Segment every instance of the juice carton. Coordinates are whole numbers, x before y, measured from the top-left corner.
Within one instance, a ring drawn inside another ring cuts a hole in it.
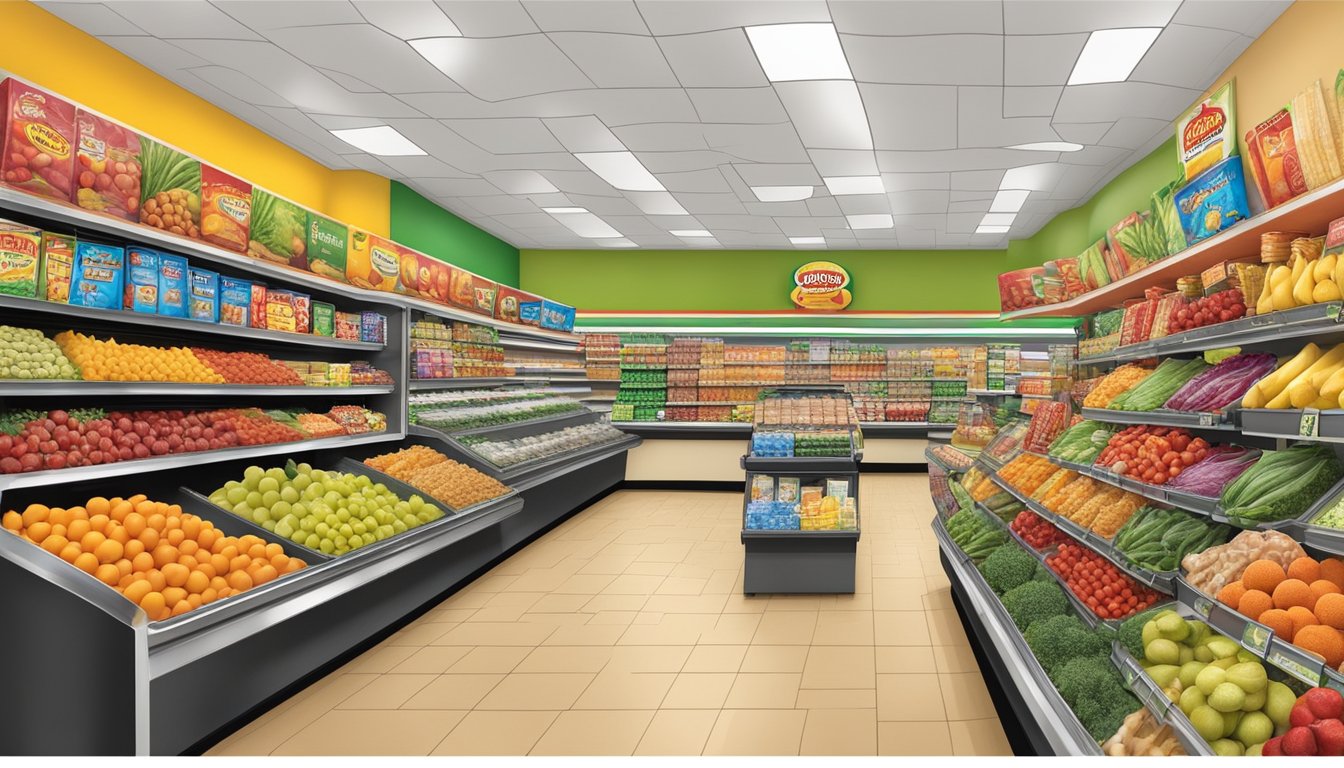
[[[158,314],[165,316],[183,318],[188,317],[189,268],[187,258],[172,254],[159,253],[158,285]]]
[[[219,314],[221,323],[230,325],[248,327],[250,322],[251,294],[251,281],[221,275],[219,282]]]
[[[129,246],[126,250],[126,261],[124,281],[124,296],[122,308],[131,311],[154,314],[158,309],[160,255],[155,251],[138,246]]]
[[[189,273],[188,315],[193,319],[210,322],[219,322],[219,274],[212,271],[191,267]]]
[[[77,243],[75,265],[70,292],[70,304],[108,309],[121,309],[123,302],[123,270],[125,257],[124,250],[120,247],[97,244],[82,241]]]

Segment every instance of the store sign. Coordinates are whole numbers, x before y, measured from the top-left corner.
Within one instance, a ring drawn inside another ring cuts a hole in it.
[[[836,311],[845,309],[852,302],[852,293],[847,288],[850,282],[850,276],[844,268],[832,262],[826,261],[814,261],[799,267],[794,274],[795,287],[789,295],[793,303],[798,309]]]

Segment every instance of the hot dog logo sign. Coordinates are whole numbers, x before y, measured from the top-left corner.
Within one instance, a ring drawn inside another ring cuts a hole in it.
[[[838,311],[847,308],[852,300],[852,292],[846,288],[850,283],[850,277],[846,270],[838,264],[827,261],[814,261],[801,266],[794,273],[795,286],[791,292],[790,297],[796,308],[810,310]]]

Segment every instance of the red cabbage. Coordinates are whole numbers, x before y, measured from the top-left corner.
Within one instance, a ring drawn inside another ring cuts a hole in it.
[[[1224,408],[1240,400],[1256,381],[1273,371],[1277,363],[1276,355],[1260,353],[1256,354],[1239,354],[1227,358],[1215,366],[1198,374],[1173,394],[1164,405],[1166,409],[1190,412],[1207,412]]]
[[[1204,459],[1185,469],[1166,483],[1166,487],[1206,498],[1219,498],[1224,487],[1252,466],[1259,459],[1260,451],[1239,446],[1216,446],[1211,448]]]

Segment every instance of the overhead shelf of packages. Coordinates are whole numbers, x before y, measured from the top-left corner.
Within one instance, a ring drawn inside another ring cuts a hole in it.
[[[935,517],[932,525],[939,547],[942,561],[968,628],[987,657],[1000,689],[1009,700],[1011,711],[1016,714],[1035,754],[1063,756],[1100,755],[1102,751],[1058,693],[999,600],[985,582],[979,571],[950,538],[940,518]]]
[[[967,395],[986,396],[1017,396],[1016,390],[983,389],[967,388]]]
[[[577,341],[571,343],[560,340],[552,341],[528,338],[516,338],[508,334],[514,329],[510,326],[507,331],[501,329],[498,344],[508,349],[519,349],[579,354]]]
[[[1154,285],[1174,286],[1179,277],[1200,273],[1222,262],[1241,258],[1260,251],[1260,235],[1269,231],[1324,232],[1344,207],[1344,179],[1340,179],[1246,220],[1121,279],[1063,302],[1001,313],[1002,320],[1042,317],[1076,317],[1121,306],[1124,301],[1141,297],[1146,289]]]
[[[392,385],[363,385],[342,387],[227,384],[206,384],[159,382],[141,382],[21,379],[0,381],[0,397],[41,397],[87,395],[110,396],[226,396],[271,397],[315,396],[326,397],[357,397],[392,393],[396,388]]]
[[[424,379],[413,379],[408,382],[408,390],[413,391],[427,391],[461,389],[496,387],[505,384],[519,382],[523,380],[516,377],[463,377],[461,378]]]
[[[1193,430],[1235,432],[1239,431],[1235,421],[1235,411],[1215,413],[1207,412],[1189,412],[1160,409],[1149,411],[1127,411],[1085,407],[1080,410],[1084,419],[1102,422],[1126,425],[1142,424],[1156,426],[1177,427]]]
[[[1320,344],[1344,340],[1344,322],[1340,321],[1342,302],[1327,302],[1238,319],[1181,332],[1164,337],[1121,347],[1104,354],[1078,357],[1077,364],[1086,365],[1131,361],[1154,357],[1196,353],[1211,349],[1238,347],[1245,351],[1256,348],[1277,346],[1288,340],[1308,338]]]

